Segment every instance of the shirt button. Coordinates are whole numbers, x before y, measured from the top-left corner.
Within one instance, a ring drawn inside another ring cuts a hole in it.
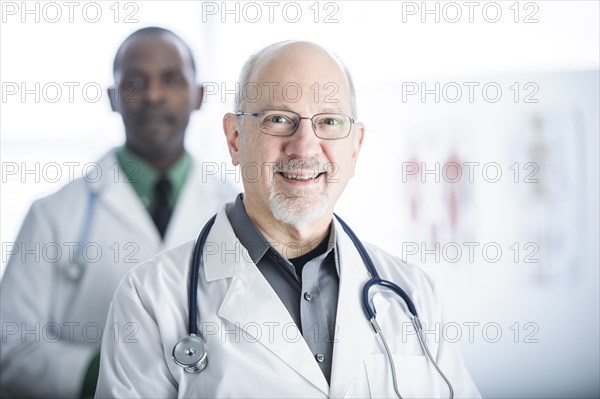
[[[308,292],[305,292],[304,294],[304,298],[306,301],[310,301],[312,299],[312,295]]]
[[[319,353],[320,354],[316,354],[315,359],[316,357],[317,362],[322,363],[324,362],[324,355]]]

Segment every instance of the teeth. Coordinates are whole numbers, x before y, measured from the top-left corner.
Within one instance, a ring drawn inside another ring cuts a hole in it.
[[[319,175],[309,175],[311,176],[303,175],[298,175],[286,173],[282,173],[284,177],[289,178],[287,179],[292,179],[304,181],[314,179]]]

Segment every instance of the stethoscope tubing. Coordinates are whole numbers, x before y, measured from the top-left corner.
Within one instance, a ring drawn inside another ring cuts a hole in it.
[[[334,214],[345,232],[350,238],[359,253],[371,276],[371,278],[365,285],[363,289],[363,308],[368,320],[375,318],[375,312],[369,303],[368,291],[371,287],[377,285],[385,287],[392,290],[397,294],[402,297],[407,306],[409,311],[414,317],[418,317],[417,311],[415,305],[405,291],[397,285],[389,281],[381,279],[373,263],[371,258],[368,254],[365,247],[348,225],[336,214]]]
[[[345,232],[350,238],[359,253],[372,278],[364,285],[362,298],[363,308],[368,321],[375,317],[375,312],[369,303],[368,293],[370,288],[375,285],[383,286],[391,290],[397,294],[403,299],[407,306],[409,311],[414,317],[418,317],[416,307],[406,292],[397,285],[389,281],[381,279],[371,259],[362,243],[348,225],[336,214],[334,214]],[[188,300],[188,307],[189,311],[188,320],[188,333],[198,335],[197,320],[198,315],[197,302],[197,290],[202,253],[206,240],[211,229],[214,224],[217,215],[215,215],[205,224],[198,237],[194,249],[191,262],[190,285]]]
[[[190,283],[188,299],[188,307],[189,311],[188,320],[188,330],[189,334],[199,335],[198,333],[197,320],[198,315],[197,302],[197,297],[199,273],[200,266],[202,262],[202,255],[204,244],[205,244],[209,233],[216,219],[216,215],[214,215],[205,225],[201,231],[196,242],[193,253],[192,258],[190,278]]]

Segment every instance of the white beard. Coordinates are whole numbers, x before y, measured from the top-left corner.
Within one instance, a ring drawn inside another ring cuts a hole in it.
[[[271,211],[275,219],[283,223],[296,226],[299,225],[310,224],[315,222],[326,214],[329,202],[329,196],[327,191],[321,192],[314,192],[317,190],[305,190],[299,189],[286,193],[281,192],[272,184],[269,199],[269,203]]]

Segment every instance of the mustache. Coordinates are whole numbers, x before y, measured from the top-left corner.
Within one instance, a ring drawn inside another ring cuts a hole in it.
[[[333,172],[334,168],[333,164],[329,162],[323,162],[317,159],[308,160],[300,159],[290,159],[276,162],[273,166],[273,171],[274,173],[304,170],[309,170],[314,171],[318,173],[329,173]]]

